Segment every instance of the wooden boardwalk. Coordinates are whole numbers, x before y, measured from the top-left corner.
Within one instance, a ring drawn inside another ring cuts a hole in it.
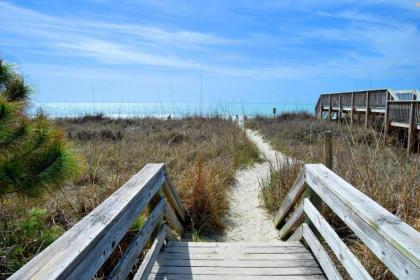
[[[420,152],[420,93],[414,90],[394,91],[387,89],[375,89],[370,90],[321,94],[317,102],[315,109],[315,113],[319,118],[324,119],[335,120],[339,122],[345,121],[351,125],[356,122],[362,123],[367,127],[371,125],[380,123],[383,124],[384,132],[386,137],[392,128],[403,130],[406,134],[407,150],[410,151],[415,148]]]
[[[287,241],[256,243],[251,242],[234,243],[183,242],[179,239],[188,223],[188,215],[165,169],[164,164],[148,164],[88,215],[9,278],[14,280],[37,279],[128,279],[240,279],[343,279],[330,255],[334,255],[353,279],[371,279],[370,275],[322,215],[323,204],[327,205],[393,274],[400,279],[420,279],[420,233],[380,206],[321,164],[307,164],[294,183],[275,217],[274,226],[279,229],[279,237]],[[127,241],[126,237],[132,225],[146,209],[148,214],[142,227]],[[331,250],[323,249],[326,242]]]
[[[247,279],[325,279],[323,272],[309,250],[303,246],[300,242],[293,242],[237,243],[193,242],[176,242],[172,241],[167,243],[160,253],[148,279],[230,279],[234,278]]]

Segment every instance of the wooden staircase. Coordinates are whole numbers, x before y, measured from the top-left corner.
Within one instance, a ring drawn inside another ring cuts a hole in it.
[[[338,270],[323,246],[326,242],[350,276],[356,279],[369,279],[371,277],[322,216],[322,203],[328,205],[386,266],[400,279],[420,279],[420,234],[322,165],[306,165],[288,194],[275,219],[275,226],[280,229],[279,236],[286,241],[254,243],[250,242],[237,243],[219,242],[183,242],[173,234],[183,235],[183,227],[188,223],[187,214],[167,173],[164,164],[147,164],[144,168],[83,219],[13,275],[11,279],[180,279],[342,279]],[[127,242],[127,233],[134,222],[147,209],[147,219],[123,251],[120,242]],[[102,271],[110,271],[105,276]]]

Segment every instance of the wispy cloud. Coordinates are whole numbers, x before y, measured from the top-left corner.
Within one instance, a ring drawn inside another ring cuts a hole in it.
[[[72,79],[85,79],[87,72],[92,77],[128,77],[132,79],[149,72],[147,79],[157,83],[153,75],[165,81],[172,75],[183,75],[203,71],[215,75],[259,81],[323,81],[327,79],[364,79],[370,71],[376,79],[386,79],[396,77],[414,76],[413,70],[419,72],[420,58],[416,46],[420,45],[420,35],[418,22],[413,20],[420,12],[415,13],[408,5],[385,0],[359,3],[354,0],[336,1],[284,1],[265,0],[256,5],[255,1],[245,0],[240,3],[220,1],[186,3],[172,0],[152,1],[99,1],[98,6],[108,5],[117,11],[138,10],[147,7],[169,21],[164,23],[152,17],[147,20],[140,20],[134,16],[116,19],[97,16],[91,11],[64,16],[46,10],[24,7],[0,1],[0,46],[3,50],[31,58],[30,69],[37,69],[42,75],[59,76],[71,75]],[[375,12],[377,5],[395,9],[407,16],[392,21],[388,14]]]

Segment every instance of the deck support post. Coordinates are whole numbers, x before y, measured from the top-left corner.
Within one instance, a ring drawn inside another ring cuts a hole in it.
[[[339,123],[341,122],[342,114],[342,94],[339,94],[339,103],[337,117],[337,122]]]
[[[408,136],[407,143],[407,153],[410,153],[412,149],[414,132],[415,128],[414,123],[414,111],[415,107],[414,106],[414,101],[410,102],[409,121],[408,133],[407,138]]]
[[[354,123],[354,92],[352,92],[351,95],[351,104],[350,119],[351,117],[350,121],[350,124],[353,125]]]
[[[370,94],[368,90],[366,93],[366,105],[365,120],[365,126],[366,130],[368,128],[369,114],[369,104]]]
[[[331,120],[332,118],[332,107],[331,94],[329,94],[329,99],[328,114],[328,120]]]
[[[387,142],[387,138],[389,130],[389,112],[388,103],[389,97],[389,93],[387,90],[386,94],[385,107],[384,124],[384,144],[385,146]]]
[[[323,95],[320,95],[320,119],[323,119]]]

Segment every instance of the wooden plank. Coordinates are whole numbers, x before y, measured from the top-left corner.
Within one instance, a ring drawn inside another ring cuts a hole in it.
[[[303,199],[299,204],[298,206],[290,217],[287,221],[285,225],[280,229],[279,236],[282,239],[286,238],[291,230],[293,228],[294,228],[299,221],[300,219],[303,215]]]
[[[289,192],[275,216],[274,221],[274,226],[278,229],[283,226],[284,220],[290,210],[293,206],[298,200],[304,191],[305,190],[304,183],[304,173],[305,172],[301,171]]]
[[[147,209],[148,215],[150,215],[163,198],[162,191],[163,190],[159,189],[149,202]],[[147,244],[147,247],[151,247],[158,234],[159,234],[163,225],[163,216],[162,219],[159,220],[150,237]]]
[[[299,228],[295,230],[295,231],[290,237],[287,241],[289,242],[296,241],[300,241],[302,238],[302,226],[299,226]]]
[[[399,127],[405,128],[409,128],[409,124],[405,123],[397,122],[390,122],[390,126]]]
[[[221,254],[230,252],[233,254],[283,254],[300,253],[304,253],[308,251],[304,246],[300,247],[254,247],[250,248],[242,247],[236,247],[238,246],[232,247],[228,246],[224,247],[181,247],[165,247],[163,251],[173,253],[188,253],[192,254],[196,253],[203,254]]]
[[[354,279],[372,279],[369,274],[360,262],[348,248],[341,239],[317,210],[308,199],[304,199],[304,210],[307,215],[315,226],[334,253],[338,259],[343,265],[346,269],[349,275]]]
[[[169,241],[173,241],[178,240],[177,237],[176,237],[168,226],[165,226],[164,228],[166,231],[166,240]]]
[[[169,223],[173,228],[175,230],[177,234],[182,235],[184,231],[182,224],[179,221],[174,211],[171,206],[167,203],[165,206],[165,215],[168,220]]]
[[[139,231],[127,250],[122,257],[115,266],[107,279],[126,279],[132,268],[135,263],[138,256],[143,250],[152,233],[162,219],[164,213],[165,203],[164,199],[162,199],[152,212],[146,221],[143,226]]]
[[[398,277],[402,279],[420,279],[420,233],[392,214],[321,164],[306,164],[305,169],[306,181],[311,187],[315,191],[321,196],[323,200],[349,227],[390,270]]]
[[[166,247],[222,247],[245,247],[249,248],[260,247],[304,247],[301,243],[297,241],[293,242],[276,241],[258,242],[195,242],[175,241],[171,241],[166,244],[165,248]]]
[[[167,266],[157,266],[159,265],[153,267],[151,273],[177,274],[196,275],[212,275],[216,276],[221,275],[258,275],[262,276],[279,275],[319,275],[323,273],[319,267],[299,267],[281,268],[283,267],[275,268],[254,268],[240,267],[242,268],[232,267],[227,268],[223,267],[189,267]]]
[[[161,266],[179,266],[202,267],[252,267],[256,268],[261,267],[270,267],[274,268],[279,267],[318,267],[318,263],[314,259],[308,260],[244,260],[215,260],[211,259],[205,260],[178,260],[166,259],[163,257],[158,259],[156,263]]]
[[[52,244],[44,250],[18,271],[9,279],[55,279],[59,278],[76,279],[91,279],[113,251],[141,211],[145,208],[154,193],[158,191],[164,180],[164,164],[148,164],[107,199]]]
[[[302,226],[302,234],[304,239],[312,251],[319,263],[328,279],[342,279],[333,262],[328,255],[316,237],[310,229],[308,225],[304,223]]]
[[[266,275],[264,276],[250,276],[242,275],[238,276],[234,275],[218,275],[217,278],[219,280],[316,280],[327,279],[322,275],[303,275],[271,276]],[[215,279],[214,275],[197,275],[175,274],[159,274],[151,273],[148,279],[163,280],[213,280]]]
[[[191,260],[195,259],[200,260],[205,260],[209,259],[218,260],[292,260],[313,259],[313,257],[308,250],[306,253],[300,253],[278,254],[228,254],[218,253],[214,254],[200,253],[173,253],[163,252],[161,255],[168,259],[172,259],[176,260],[178,259]]]
[[[165,172],[165,174],[166,180],[164,185],[163,190],[165,197],[168,201],[171,206],[175,211],[182,223],[186,223],[186,211],[182,202],[178,195],[178,194],[167,172]]]
[[[147,279],[159,254],[166,238],[166,225],[164,225],[161,230],[150,249],[144,258],[141,265],[136,273],[133,278],[133,280],[142,280]]]

